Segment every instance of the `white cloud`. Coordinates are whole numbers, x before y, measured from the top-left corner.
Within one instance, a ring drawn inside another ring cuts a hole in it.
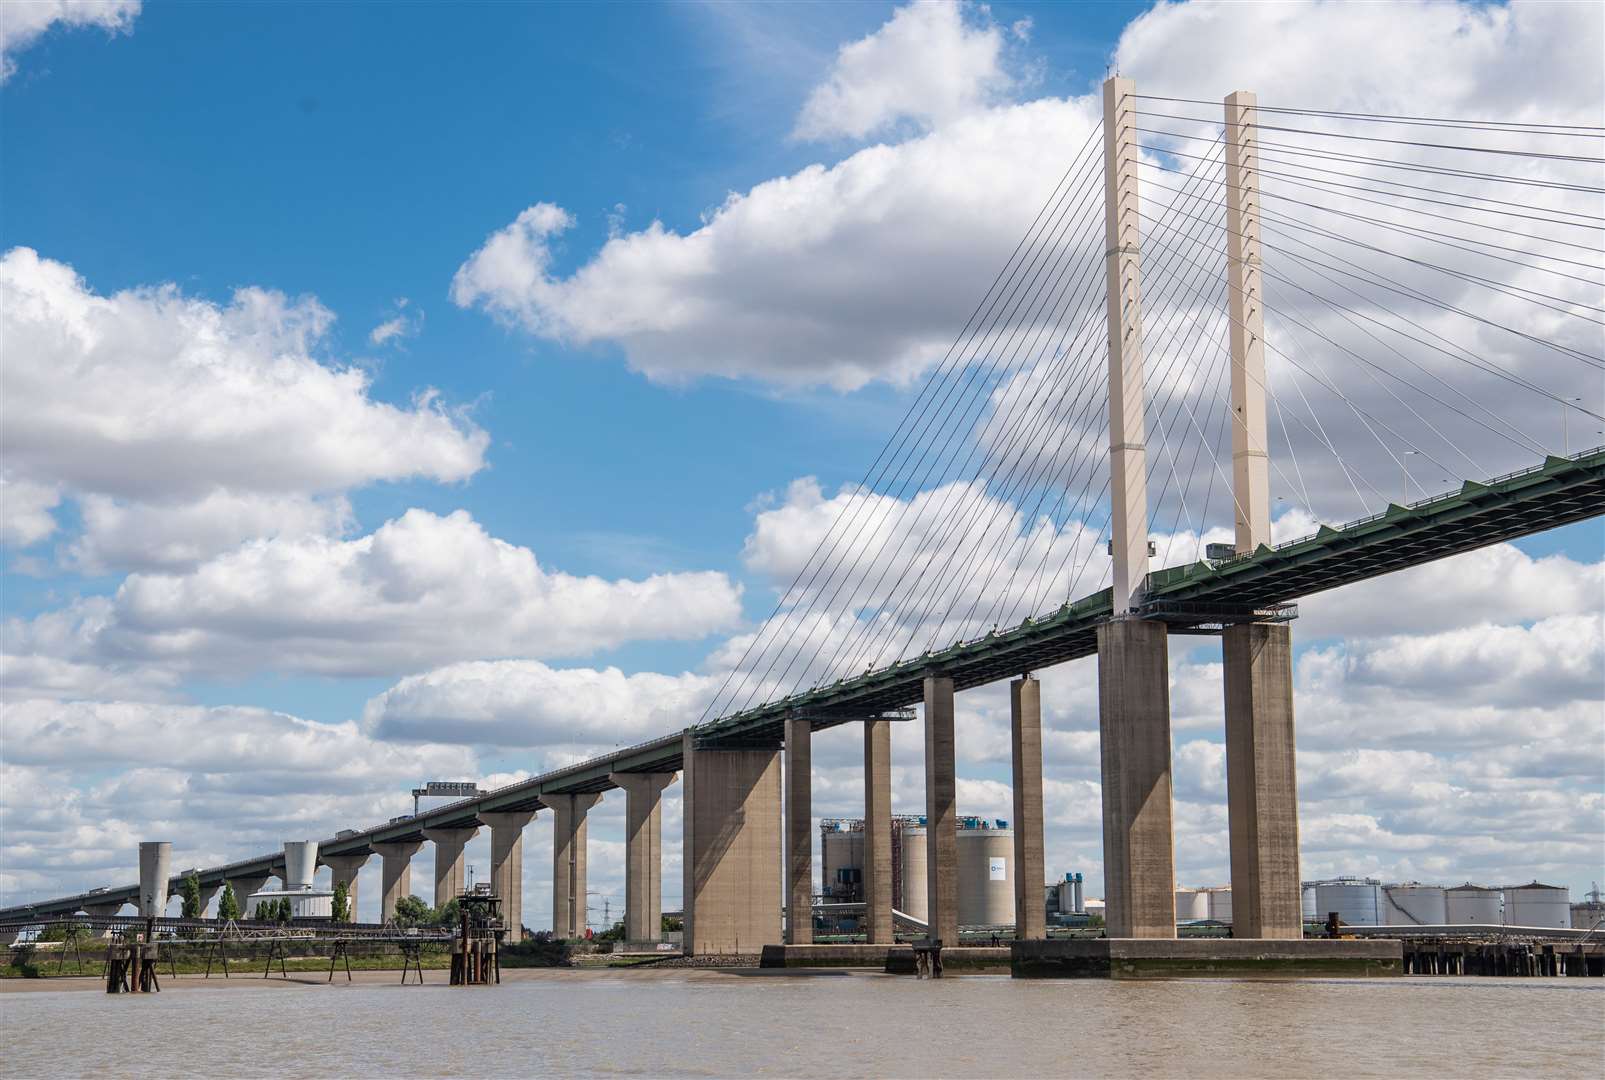
[[[0,542],[25,547],[46,538],[55,531],[56,523],[50,511],[60,503],[60,492],[55,486],[0,477]]]
[[[0,829],[6,837],[5,866],[0,872],[0,897],[51,895],[97,885],[119,884],[133,877],[137,842],[157,838],[175,842],[175,868],[218,864],[253,853],[276,850],[286,838],[321,838],[343,828],[371,826],[411,808],[407,790],[425,776],[479,777],[478,762],[467,748],[434,744],[398,745],[370,739],[354,722],[323,724],[256,708],[26,701],[5,706],[6,760],[0,767]]]
[[[293,527],[317,512],[337,519],[339,503],[310,501],[371,482],[419,477],[445,482],[463,481],[483,467],[488,435],[463,416],[444,407],[432,391],[423,391],[405,408],[373,400],[369,375],[356,368],[330,365],[315,356],[334,317],[315,300],[241,288],[226,307],[181,294],[174,285],[97,295],[67,266],[18,247],[0,258],[0,325],[6,393],[0,404],[0,444],[10,481],[33,493],[49,488],[85,499],[87,536],[77,557],[104,562],[125,544],[121,538],[95,531],[139,517],[146,531],[165,513],[189,533],[194,556],[210,555],[237,541],[243,530],[295,505]],[[41,502],[25,499],[24,534],[42,538]]]
[[[686,673],[674,676],[646,672],[626,674],[619,669],[553,668],[534,660],[469,661],[408,677],[368,702],[363,715],[364,729],[379,739],[438,741],[491,745],[501,748],[539,748],[544,755],[557,751],[584,758],[614,745],[636,743],[695,723],[723,676]]]
[[[122,501],[103,495],[84,495],[78,501],[84,532],[65,550],[68,565],[88,573],[103,573],[114,567],[139,571],[184,570],[198,565],[215,554],[229,551],[254,538],[338,536],[350,530],[354,520],[349,502],[343,495],[319,498],[290,494],[244,495],[219,488],[197,500],[166,504]]]
[[[131,574],[110,598],[91,598],[29,621],[11,620],[5,625],[8,654],[118,667],[154,666],[185,674],[238,676],[251,671],[345,675],[395,674],[461,660],[500,656],[578,656],[639,639],[695,639],[735,623],[740,617],[739,590],[721,573],[656,574],[641,581],[579,577],[542,567],[531,550],[493,538],[464,510],[443,517],[414,508],[366,536],[344,541],[317,535],[254,540],[185,572]]]
[[[420,328],[423,318],[423,313],[415,308],[409,311],[410,301],[404,297],[398,299],[395,304],[395,314],[373,328],[369,335],[369,342],[376,347],[416,335]]]
[[[566,211],[545,202],[534,205],[467,260],[454,281],[452,299],[460,306],[477,305],[533,334],[577,345],[617,343],[634,368],[657,380],[673,382],[704,375],[759,379],[790,386],[821,384],[851,390],[875,378],[907,382],[943,353],[1065,167],[1066,155],[1084,142],[1094,120],[1092,105],[1046,101],[962,118],[908,143],[864,149],[831,168],[817,165],[728,197],[698,230],[682,235],[655,221],[645,229],[610,238],[594,258],[568,277],[553,276],[550,241],[573,223]]]
[[[897,10],[886,24],[861,40],[842,46],[825,81],[811,92],[797,121],[794,136],[801,139],[862,138],[891,130],[906,119],[926,129],[984,106],[1013,83],[1002,65],[1003,33],[984,6],[978,9],[945,0],[917,0]],[[1014,28],[1017,36],[1029,35],[1030,20],[1024,20]]]
[[[16,55],[29,47],[52,28],[99,27],[111,35],[131,32],[134,19],[141,12],[141,0],[23,0],[6,4],[0,11],[0,83],[16,72]]]

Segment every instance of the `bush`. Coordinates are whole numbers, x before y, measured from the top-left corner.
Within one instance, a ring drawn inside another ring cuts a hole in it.
[[[502,945],[499,952],[500,963],[507,967],[564,967],[572,965],[570,944],[564,940],[556,938],[548,931],[539,931],[531,937],[519,942],[509,942]]]

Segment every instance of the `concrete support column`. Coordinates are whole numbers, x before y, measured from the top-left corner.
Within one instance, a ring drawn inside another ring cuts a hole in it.
[[[321,856],[319,861],[331,868],[331,890],[342,883],[346,886],[350,922],[357,922],[358,872],[371,856],[370,852],[362,854],[327,856]]]
[[[686,954],[758,953],[765,944],[779,944],[781,939],[781,756],[774,750],[724,750],[695,748],[693,733],[685,733],[683,750],[684,818],[683,866],[684,942]]]
[[[626,878],[625,935],[627,942],[658,941],[662,936],[661,876],[662,872],[661,839],[661,791],[675,780],[675,773],[623,773],[610,775],[610,779],[626,793]]]
[[[587,854],[587,812],[602,798],[601,793],[542,795],[542,802],[552,807],[554,814],[554,868],[553,933],[560,938],[582,937],[586,928]]]
[[[1161,622],[1118,617],[1097,627],[1107,936],[1112,937],[1174,938],[1176,934],[1172,816],[1171,741],[1168,693],[1167,630]]]
[[[522,941],[522,845],[524,829],[535,816],[535,811],[512,811],[508,812],[482,812],[478,815],[481,821],[491,829],[491,870],[493,891],[501,900],[502,918],[508,941]]]
[[[425,838],[435,845],[434,880],[434,905],[437,910],[459,895],[465,889],[465,877],[463,852],[466,845],[478,832],[478,826],[453,828],[434,828],[422,830]]]
[[[951,677],[931,676],[924,679],[925,767],[927,819],[927,914],[930,937],[952,947],[958,944],[956,771],[954,729],[954,686]]]
[[[226,883],[232,890],[242,918],[249,918],[248,901],[250,895],[263,890],[272,876],[271,874],[258,874],[227,879]]]
[[[1293,699],[1291,633],[1288,625],[1251,624],[1228,627],[1223,636],[1226,748],[1233,925],[1234,937],[1300,939],[1303,933],[1300,878]]]
[[[866,909],[865,918],[866,940],[872,944],[892,944],[894,940],[893,905],[891,785],[890,780],[890,720],[865,721],[864,731],[865,815],[863,884]]]
[[[421,841],[374,843],[372,849],[382,857],[382,872],[381,921],[389,921],[395,917],[397,901],[411,892],[410,877],[410,861],[422,845]]]
[[[1044,838],[1040,682],[1030,676],[1010,683],[1014,849],[1015,921],[1018,940],[1046,938]]]
[[[148,918],[160,918],[165,915],[171,875],[171,842],[156,841],[139,843],[140,886],[139,915]]]
[[[785,939],[787,944],[811,944],[813,940],[812,893],[813,875],[813,838],[811,800],[811,723],[808,719],[788,718],[785,724],[785,801],[787,886]]]
[[[213,900],[221,890],[222,882],[210,886],[204,885],[199,889],[200,917],[206,917],[206,913]]]

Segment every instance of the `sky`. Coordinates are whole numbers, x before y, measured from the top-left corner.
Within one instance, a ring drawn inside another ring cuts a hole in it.
[[[1605,126],[1601,9],[1588,4],[1129,4],[215,5],[60,1],[0,7],[0,610],[0,904],[133,880],[139,840],[171,839],[176,867],[208,866],[411,811],[410,788],[429,778],[505,783],[686,725],[716,702],[728,676],[782,693],[741,660],[779,601],[798,626],[810,601],[785,588],[840,513],[915,524],[915,553],[862,560],[901,573],[939,549],[959,561],[996,532],[1020,553],[1082,552],[1097,577],[1095,498],[1043,517],[1023,497],[1052,483],[965,486],[958,473],[904,493],[856,489],[1100,115],[1099,83],[1114,68],[1154,95],[1214,101],[1241,87],[1291,107]],[[1304,600],[1295,627],[1302,873],[1445,882],[1605,881],[1605,534],[1598,519]],[[1297,323],[1293,279],[1268,321],[1268,385],[1293,419],[1272,451],[1279,540],[1605,440],[1598,326],[1566,314],[1598,298],[1599,232],[1584,232],[1573,277],[1353,221],[1342,231],[1528,291],[1481,297],[1457,278],[1456,313],[1419,307],[1421,323],[1544,386],[1547,397],[1397,353],[1465,398],[1420,409],[1340,347],[1360,330],[1331,310]],[[1227,856],[1219,643],[1175,637],[1170,645],[1179,882],[1224,884]],[[1049,877],[1077,870],[1102,894],[1095,662],[1042,671]],[[959,695],[959,812],[1010,817],[1007,690],[1001,684]],[[860,741],[843,728],[815,736],[814,813],[862,813]],[[611,795],[590,815],[592,921],[623,907],[623,798]],[[1142,180],[1175,197],[1212,110],[1169,109]],[[1230,503],[1201,506],[1156,496],[1155,533],[1168,555],[1230,537]],[[550,814],[526,835],[526,924],[550,922]],[[896,812],[923,813],[920,721],[894,732]],[[1215,318],[1157,258],[1151,320]],[[1104,438],[1095,408],[1041,418],[1055,454]],[[1041,367],[992,386],[989,416],[1045,406]],[[679,906],[679,797],[666,790],[664,908]],[[1297,407],[1328,367],[1344,398],[1309,407],[1347,457],[1326,453]],[[1547,214],[1605,214],[1595,193],[1545,190],[1527,201]],[[954,498],[978,509],[977,544],[926,528]],[[976,428],[968,445],[1005,477],[1024,460]],[[1598,183],[1598,168],[1523,160],[1537,178]],[[1098,585],[1024,575],[1021,612],[1041,597]],[[909,615],[911,634],[961,632],[930,608]],[[363,871],[362,917],[377,915],[377,859]],[[866,630],[864,610],[836,610],[836,634]],[[489,874],[488,831],[469,844],[467,862]],[[1561,243],[1547,225],[1506,243]],[[1369,437],[1373,419],[1417,442]]]

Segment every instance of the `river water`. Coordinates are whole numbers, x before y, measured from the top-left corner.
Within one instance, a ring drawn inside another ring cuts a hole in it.
[[[1367,981],[1025,981],[979,976],[930,981],[858,973],[809,976],[705,972],[518,972],[495,988],[448,988],[433,970],[434,985],[404,987],[378,982],[332,986],[232,978],[227,989],[201,989],[191,977],[169,982],[160,996],[44,989],[0,994],[0,1076],[138,1077],[683,1076],[1034,1076],[1251,1077],[1598,1076],[1605,1059],[1605,980],[1399,978]]]

